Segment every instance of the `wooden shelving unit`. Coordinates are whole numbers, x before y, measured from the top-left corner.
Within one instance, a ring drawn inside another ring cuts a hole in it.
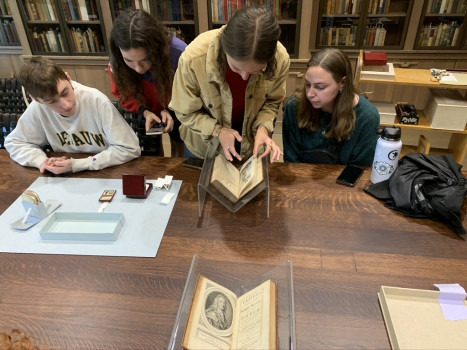
[[[357,63],[356,72],[356,80],[360,87],[365,85],[369,86],[374,85],[383,85],[391,87],[392,94],[386,94],[387,99],[391,102],[399,102],[398,97],[402,95],[394,93],[396,87],[411,87],[416,90],[432,88],[441,89],[453,89],[467,91],[467,86],[441,84],[437,81],[431,81],[431,72],[427,69],[413,69],[395,68],[395,81],[388,81],[364,78],[360,78],[361,67],[363,60],[363,52],[360,52],[359,58]],[[424,132],[441,133],[446,133],[451,134],[447,152],[452,153],[457,163],[463,164],[467,154],[467,128],[462,131],[457,130],[435,129],[431,127],[427,119],[423,110],[418,108],[418,113],[420,118],[418,125],[411,125],[395,123],[391,124],[381,124],[384,126],[390,126],[394,125],[404,129]],[[422,94],[426,98],[427,94]]]

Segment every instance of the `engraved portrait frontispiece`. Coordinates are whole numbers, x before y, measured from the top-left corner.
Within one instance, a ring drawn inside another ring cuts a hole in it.
[[[197,328],[196,336],[201,340],[220,348],[230,349],[235,305],[235,296],[229,295],[227,291],[211,284],[208,281],[204,294],[204,299],[202,311],[200,313]]]

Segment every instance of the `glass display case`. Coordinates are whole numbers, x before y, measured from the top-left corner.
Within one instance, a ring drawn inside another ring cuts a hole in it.
[[[168,349],[173,350],[182,348],[182,343],[186,328],[196,285],[199,273],[204,276],[229,289],[238,296],[240,296],[251,290],[260,284],[270,279],[277,284],[277,300],[278,328],[277,332],[278,336],[278,349],[296,349],[295,313],[294,306],[293,271],[292,261],[288,261],[274,267],[268,271],[258,273],[258,275],[254,275],[257,270],[252,267],[250,276],[238,276],[235,271],[235,266],[225,266],[211,261],[196,254],[193,258],[191,266],[184,289]]]

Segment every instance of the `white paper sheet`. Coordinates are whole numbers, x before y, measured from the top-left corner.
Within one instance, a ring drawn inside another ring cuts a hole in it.
[[[37,193],[43,202],[48,199],[54,199],[63,203],[56,212],[86,212],[97,213],[102,203],[98,200],[104,190],[118,190],[113,199],[105,209],[105,213],[123,213],[125,220],[124,226],[117,240],[112,242],[106,241],[74,241],[42,240],[39,234],[40,230],[50,218],[50,215],[27,231],[14,230],[10,224],[26,214],[19,197],[0,217],[0,252],[22,253],[59,254],[84,255],[120,256],[147,257],[155,257],[162,239],[182,183],[180,180],[174,180],[169,190],[161,190],[153,189],[147,199],[130,199],[123,195],[122,179],[92,179],[48,177],[39,177],[28,189]],[[175,195],[168,204],[160,204],[161,200],[169,192]],[[153,183],[155,180],[146,180]]]

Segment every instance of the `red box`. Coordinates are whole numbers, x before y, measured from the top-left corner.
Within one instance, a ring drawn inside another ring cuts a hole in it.
[[[365,52],[364,55],[364,60],[363,64],[367,66],[385,66],[387,63],[387,57],[386,53],[382,52]]]
[[[130,198],[147,198],[153,187],[152,183],[146,183],[146,179],[145,175],[133,175],[125,174],[122,176],[123,184],[123,194]]]

